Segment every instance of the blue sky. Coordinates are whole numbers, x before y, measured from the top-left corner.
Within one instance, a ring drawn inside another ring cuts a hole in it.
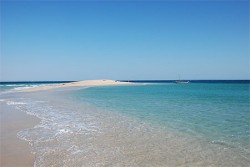
[[[178,74],[181,74],[182,79],[250,79],[249,40],[249,1],[205,1],[201,2],[195,1],[150,1],[125,1],[121,2],[109,1],[104,2],[98,1],[93,2],[83,1],[56,1],[52,2],[46,1],[35,2],[27,1],[1,1],[1,81],[48,80],[74,80],[97,79],[178,79]]]

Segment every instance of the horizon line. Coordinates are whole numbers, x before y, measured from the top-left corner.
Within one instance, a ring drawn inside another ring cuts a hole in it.
[[[75,82],[79,81],[94,80],[109,80],[107,79],[87,79],[83,80],[20,80],[0,81],[0,83],[9,82]],[[133,82],[134,81],[176,81],[179,79],[110,79],[112,80],[128,82],[129,81]],[[250,79],[183,79],[181,80],[188,81],[250,81]]]

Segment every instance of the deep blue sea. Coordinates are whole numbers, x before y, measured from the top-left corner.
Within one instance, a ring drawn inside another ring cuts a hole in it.
[[[0,103],[40,118],[41,122],[34,127],[20,131],[16,136],[31,143],[32,150],[36,155],[35,166],[42,166],[138,166],[249,166],[250,160],[250,84],[249,80],[211,81],[195,81],[188,84],[176,84],[172,81],[129,81],[137,84],[124,86],[106,86],[64,89],[25,93],[15,92],[18,90],[50,84],[66,83],[64,82],[45,82],[0,83]]]

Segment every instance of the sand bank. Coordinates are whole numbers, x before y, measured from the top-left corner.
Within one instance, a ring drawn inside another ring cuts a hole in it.
[[[46,90],[54,89],[59,88],[76,87],[85,87],[102,86],[108,86],[125,85],[130,85],[135,83],[125,82],[124,82],[113,80],[83,80],[85,81],[81,81],[66,83],[51,85],[43,86],[32,88],[30,88],[25,90],[21,90],[18,92],[30,92]]]
[[[38,124],[40,120],[37,117],[28,115],[9,106],[2,102],[0,102],[0,110],[1,108],[0,114],[1,126],[0,131],[1,129],[0,138],[0,166],[3,167],[12,167],[16,166],[21,167],[25,167],[34,166],[34,161],[35,155],[31,153],[31,147],[27,141],[21,140],[17,138],[17,134],[20,130],[28,128],[32,128],[34,125]]]

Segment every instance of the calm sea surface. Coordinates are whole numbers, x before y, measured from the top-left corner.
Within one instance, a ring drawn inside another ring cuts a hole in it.
[[[129,86],[114,86],[65,89],[59,89],[29,93],[18,93],[14,91],[27,87],[39,86],[39,83],[15,83],[1,84],[0,103],[39,117],[41,121],[38,125],[32,128],[23,130],[18,133],[18,137],[29,142],[32,146],[32,151],[36,153],[36,166],[119,166],[214,166],[247,166],[250,162],[250,86],[249,81],[193,81],[189,84],[176,84],[171,81],[144,82],[137,85]],[[42,83],[46,84],[56,84],[54,83]]]

